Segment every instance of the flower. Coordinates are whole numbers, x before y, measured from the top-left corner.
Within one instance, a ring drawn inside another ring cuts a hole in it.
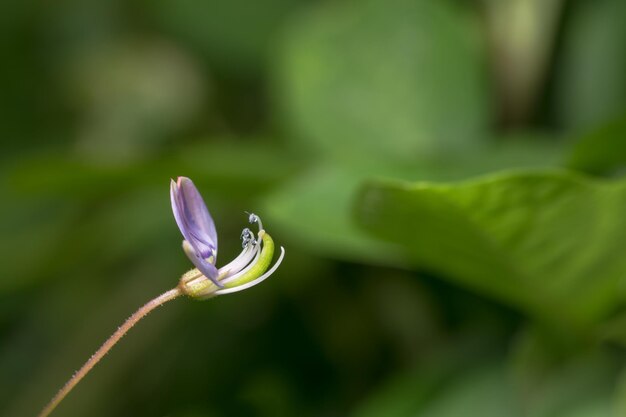
[[[266,279],[278,268],[284,257],[284,248],[281,246],[281,253],[275,264],[270,268],[271,261],[274,253],[274,241],[264,229],[260,218],[254,214],[249,214],[249,222],[257,224],[259,229],[256,237],[250,229],[244,228],[241,235],[243,250],[234,260],[219,269],[215,266],[217,258],[217,235],[214,222],[198,190],[189,178],[179,177],[176,181],[172,180],[170,190],[172,207],[175,219],[183,237],[183,250],[196,267],[182,276],[179,285],[180,291],[192,297],[202,299],[217,295],[240,291],[256,285]]]

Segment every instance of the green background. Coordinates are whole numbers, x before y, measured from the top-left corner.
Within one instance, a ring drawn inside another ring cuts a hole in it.
[[[34,2],[5,0],[0,9],[0,414],[9,417],[33,416],[115,328],[140,305],[173,286],[191,265],[182,251],[169,200],[169,179],[182,175],[194,179],[216,222],[220,243],[218,265],[224,265],[240,251],[239,235],[250,211],[259,214],[277,244],[286,247],[286,259],[272,278],[251,290],[202,302],[180,299],[157,311],[133,330],[60,405],[53,416],[134,416],[205,417],[223,416],[422,417],[620,417],[626,415],[626,129],[626,3],[622,0],[262,0],[163,0]]]

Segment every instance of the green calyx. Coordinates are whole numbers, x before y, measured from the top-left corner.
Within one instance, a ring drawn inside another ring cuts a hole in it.
[[[224,289],[231,289],[249,283],[262,276],[269,268],[274,254],[275,246],[272,238],[262,229],[257,235],[262,240],[260,252],[257,258],[247,265],[241,271],[246,271],[232,280],[228,279],[237,275],[240,271],[225,271],[218,276],[218,280],[224,284]],[[218,295],[221,289],[212,282],[197,269],[192,269],[183,275],[180,280],[178,287],[182,293],[192,298],[203,300]]]

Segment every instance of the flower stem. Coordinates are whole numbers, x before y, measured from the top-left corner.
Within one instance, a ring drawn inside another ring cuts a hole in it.
[[[91,370],[111,349],[132,327],[144,317],[156,308],[182,295],[181,291],[177,287],[158,296],[141,307],[126,320],[101,346],[87,361],[67,382],[42,410],[37,417],[47,417],[69,393]]]

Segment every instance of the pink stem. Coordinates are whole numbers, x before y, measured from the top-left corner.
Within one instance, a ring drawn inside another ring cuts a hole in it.
[[[101,346],[87,361],[67,382],[43,409],[37,417],[47,417],[69,393],[91,370],[111,349],[132,327],[144,317],[156,308],[182,295],[181,291],[177,287],[158,296],[141,307],[124,322]]]

